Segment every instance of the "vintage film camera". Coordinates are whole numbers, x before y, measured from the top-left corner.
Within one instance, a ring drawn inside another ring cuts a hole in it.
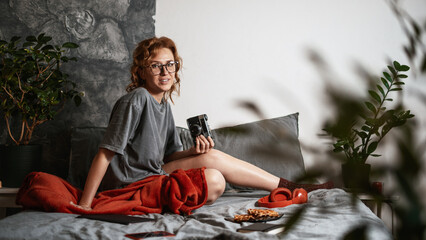
[[[196,137],[200,135],[204,135],[207,139],[208,136],[212,137],[211,131],[207,121],[208,119],[207,115],[206,114],[202,114],[202,115],[197,116],[187,119],[187,123],[193,142],[195,147],[196,139]]]

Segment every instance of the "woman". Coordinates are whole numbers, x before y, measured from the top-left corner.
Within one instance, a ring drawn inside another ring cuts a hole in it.
[[[238,185],[271,191],[279,186],[292,189],[300,186],[273,175],[255,166],[214,149],[214,142],[210,137],[206,138],[202,135],[197,137],[195,146],[182,152],[182,145],[177,134],[173,117],[170,109],[169,100],[173,102],[172,95],[176,91],[179,95],[180,79],[178,73],[182,61],[172,40],[165,37],[158,38],[154,37],[143,41],[139,43],[133,54],[133,63],[131,68],[132,82],[127,88],[128,93],[117,101],[112,112],[108,128],[97,154],[94,159],[87,178],[82,197],[78,206],[89,211],[94,197],[102,181],[102,189],[113,189],[122,187],[151,175],[168,174],[177,169],[189,169],[206,167],[205,174],[208,190],[207,204],[212,203],[224,192],[226,181]],[[319,188],[324,186],[314,186]]]

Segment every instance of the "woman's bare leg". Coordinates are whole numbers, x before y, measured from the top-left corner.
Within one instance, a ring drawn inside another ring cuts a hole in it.
[[[183,169],[185,170],[195,168],[205,167],[208,169],[216,169],[222,174],[227,182],[236,185],[250,187],[270,191],[278,187],[280,178],[271,174],[256,166],[231,156],[218,150],[212,149],[209,152],[191,157],[175,160],[163,165],[163,169],[168,173],[170,173],[177,169]]]

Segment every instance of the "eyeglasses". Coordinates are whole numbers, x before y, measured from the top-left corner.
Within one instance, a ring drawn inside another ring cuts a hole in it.
[[[152,73],[154,76],[157,75],[161,74],[161,73],[165,66],[165,68],[169,73],[173,73],[176,72],[176,69],[179,62],[177,61],[170,61],[164,64],[156,63],[155,63],[148,66],[145,66],[150,68]]]

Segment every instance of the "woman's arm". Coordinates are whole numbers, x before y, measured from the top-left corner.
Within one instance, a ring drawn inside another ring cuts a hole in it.
[[[98,152],[93,161],[87,177],[83,193],[78,206],[86,210],[91,210],[91,204],[101,182],[112,159],[115,154],[115,152],[109,150],[104,148],[100,148]]]
[[[210,136],[206,138],[202,135],[201,135],[196,138],[196,142],[195,146],[194,146],[189,149],[182,151],[176,152],[165,157],[164,161],[165,163],[176,160],[184,158],[209,152],[214,146],[214,142],[212,138]]]

